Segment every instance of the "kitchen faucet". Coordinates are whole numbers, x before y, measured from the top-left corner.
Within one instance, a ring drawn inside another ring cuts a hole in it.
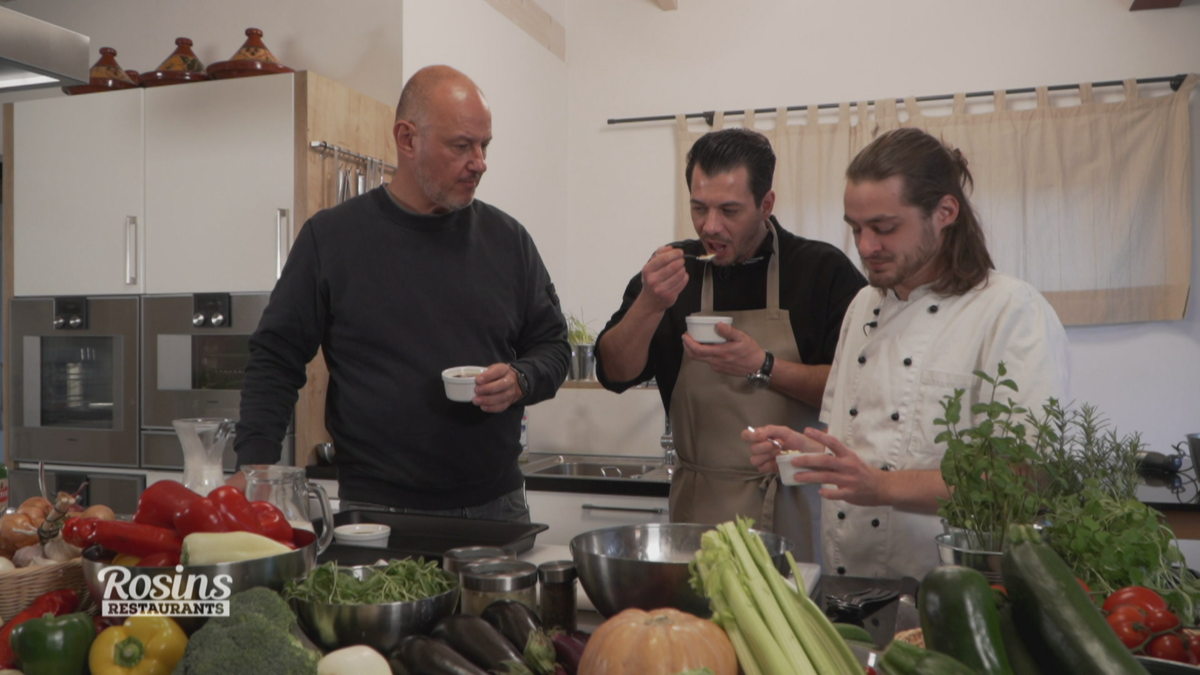
[[[677,464],[677,453],[675,449],[671,424],[668,413],[665,417],[665,427],[664,432],[660,438],[660,446],[664,449],[663,464],[668,476],[673,477]]]

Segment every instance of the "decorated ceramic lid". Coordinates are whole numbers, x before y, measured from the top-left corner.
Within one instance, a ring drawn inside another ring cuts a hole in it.
[[[295,72],[290,68],[281,64],[262,41],[263,31],[256,28],[248,28],[245,32],[247,39],[230,60],[211,64],[206,70],[213,79],[222,79],[267,74]]]
[[[210,78],[203,65],[191,49],[193,41],[185,36],[175,39],[176,50],[153,71],[141,73],[140,78],[143,86],[149,87],[154,86],[209,80]]]
[[[101,56],[91,68],[88,84],[67,87],[63,87],[63,91],[69,95],[73,95],[133,88],[139,86],[118,64],[115,58],[117,51],[110,47],[101,47],[100,52]]]

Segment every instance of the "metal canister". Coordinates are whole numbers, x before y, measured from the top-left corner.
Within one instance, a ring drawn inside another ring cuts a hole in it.
[[[537,566],[528,562],[513,560],[469,564],[461,570],[462,590],[461,612],[465,614],[480,615],[486,607],[497,600],[504,599],[516,600],[524,604],[533,612],[537,612],[537,592],[538,570]]]
[[[472,564],[486,562],[496,562],[508,560],[515,560],[515,553],[508,549],[483,546],[471,546],[451,549],[443,554],[442,566],[445,571],[459,577],[461,586],[461,572],[464,567]],[[462,593],[456,611],[462,606]]]

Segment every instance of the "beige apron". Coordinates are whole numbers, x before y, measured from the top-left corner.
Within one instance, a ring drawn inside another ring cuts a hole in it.
[[[782,423],[799,430],[818,423],[819,410],[769,389],[755,389],[744,377],[716,373],[708,364],[690,359],[685,353],[672,395],[669,414],[680,465],[673,478],[670,496],[670,521],[711,524],[732,520],[736,515],[753,518],[758,528],[778,533],[795,543],[794,556],[801,561],[816,561],[821,549],[816,540],[820,522],[819,486],[790,487],[781,485],[776,474],[762,475],[749,461],[749,444],[739,436],[746,427]],[[733,318],[733,326],[754,338],[763,349],[771,351],[777,360],[801,362],[788,311],[779,309],[779,239],[769,221],[767,226],[773,235],[773,252],[768,267],[766,309],[718,313]],[[700,314],[713,315],[711,266],[705,266]]]

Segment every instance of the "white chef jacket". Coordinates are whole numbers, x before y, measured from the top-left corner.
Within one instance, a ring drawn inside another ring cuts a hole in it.
[[[829,432],[869,464],[888,470],[938,469],[947,446],[933,442],[942,429],[933,422],[944,414],[939,402],[957,388],[964,388],[962,429],[981,421],[968,419],[971,405],[991,397],[991,386],[972,374],[979,369],[994,377],[1002,360],[1020,392],[1000,389],[998,400],[1012,399],[1040,415],[1042,404],[1052,395],[1065,403],[1069,380],[1070,358],[1066,334],[1055,312],[1037,290],[1021,280],[992,271],[987,281],[961,296],[939,296],[926,285],[913,290],[907,301],[868,285],[859,292],[845,314],[837,350],[823,398],[821,420],[829,425]],[[919,580],[939,562],[934,537],[943,530],[938,516],[904,512],[888,507],[863,507],[826,499],[822,505],[822,547],[826,573],[888,578],[910,576]]]

